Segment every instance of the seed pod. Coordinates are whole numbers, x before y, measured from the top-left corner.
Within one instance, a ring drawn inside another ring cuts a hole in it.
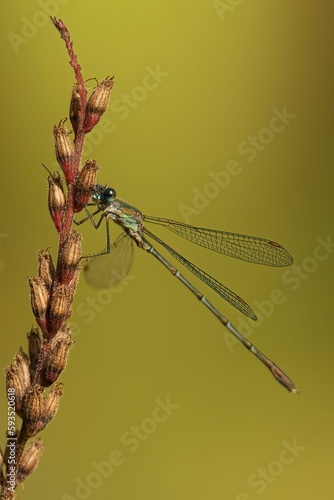
[[[58,126],[54,126],[53,134],[54,136],[55,151],[57,160],[63,172],[68,183],[70,183],[74,181],[76,174],[73,168],[73,162],[75,153],[73,145],[69,137],[68,132],[66,128],[63,123],[65,122],[60,122]]]
[[[18,355],[16,355],[13,362],[5,368],[6,382],[7,396],[11,407],[21,418],[24,414],[24,406],[25,402],[24,400],[31,383],[28,358],[21,348]]]
[[[69,113],[71,122],[75,136],[76,138],[78,128],[79,116],[81,109],[80,95],[79,91],[78,86],[79,85],[75,84],[72,89],[71,99],[70,104],[70,111]]]
[[[59,262],[59,278],[58,276],[59,283],[68,285],[72,280],[79,266],[80,259],[81,255],[81,249],[82,235],[76,232],[69,233],[70,234],[65,242],[60,255]]]
[[[24,414],[26,426],[26,434],[30,437],[34,436],[38,432],[42,429],[41,416],[43,411],[44,403],[43,392],[44,388],[38,385],[32,385],[28,390],[26,395],[25,404]]]
[[[92,194],[93,189],[96,184],[96,176],[99,166],[97,162],[92,159],[88,159],[85,163],[77,178],[73,188],[74,190],[74,211],[77,212],[81,211],[83,207],[87,205]]]
[[[38,275],[42,280],[49,292],[51,289],[55,275],[55,270],[51,254],[48,250],[40,250],[38,253],[38,260],[39,264]]]
[[[61,181],[59,174],[56,172],[55,174],[48,177],[48,205],[51,217],[53,221],[58,232],[60,232],[62,228],[62,221],[64,210],[66,204],[66,200]]]
[[[17,475],[16,479],[18,484],[22,482],[37,468],[40,457],[44,450],[44,446],[41,439],[37,438],[32,442],[30,444],[24,451],[18,466]]]
[[[27,333],[28,341],[29,354],[30,364],[30,372],[31,380],[35,379],[34,378],[37,365],[41,348],[41,341],[38,330],[37,328],[32,328],[30,332]]]
[[[18,368],[23,387],[27,389],[30,385],[31,381],[30,377],[29,362],[29,360],[27,355],[23,350],[21,346],[19,352],[20,353],[15,356],[15,360]]]
[[[52,383],[56,381],[66,366],[69,352],[70,349],[74,343],[71,339],[69,332],[69,328],[65,327],[62,331],[58,332],[51,341],[51,345],[42,369],[41,377],[43,386],[46,387],[50,386]]]
[[[48,325],[49,329],[49,334],[51,337],[57,333],[72,314],[72,310],[71,308],[73,300],[73,291],[71,287],[64,284],[60,284],[55,288],[53,292],[50,300],[49,319]]]
[[[106,77],[95,89],[91,95],[87,103],[86,108],[84,128],[84,132],[87,133],[91,131],[92,129],[99,121],[106,109],[108,104],[110,93],[112,89],[114,82],[114,77]]]
[[[43,334],[47,336],[47,329],[46,314],[48,306],[49,298],[49,293],[41,278],[39,277],[30,277],[28,280],[30,288],[31,296],[30,295],[32,309],[38,324],[42,330]]]
[[[25,395],[25,391],[20,378],[17,366],[13,362],[5,368],[6,387],[7,395],[14,398],[15,410],[18,415],[22,417],[23,415],[22,411],[23,405],[23,400]]]
[[[82,266],[81,267],[81,263],[79,263],[73,274],[72,281],[71,279],[70,285],[73,295],[74,295],[79,279]]]
[[[56,414],[58,410],[61,398],[63,394],[63,391],[59,384],[55,384],[55,385],[44,398],[44,408],[42,413],[41,420],[43,424],[43,428],[45,428],[49,422],[53,419]]]

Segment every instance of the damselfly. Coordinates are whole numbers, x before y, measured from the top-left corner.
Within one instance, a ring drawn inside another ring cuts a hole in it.
[[[286,249],[276,242],[262,238],[204,228],[200,228],[168,219],[144,215],[136,208],[116,198],[116,190],[97,184],[94,189],[92,196],[93,204],[97,206],[97,210],[93,213],[87,212],[88,216],[76,224],[80,224],[90,219],[96,229],[106,219],[107,239],[107,246],[105,251],[101,252],[88,261],[84,269],[87,282],[96,288],[107,288],[124,278],[131,268],[133,257],[133,240],[139,248],[150,253],[190,290],[247,349],[269,368],[271,372],[278,381],[291,392],[298,393],[292,380],[272,361],[260,351],[243,335],[235,328],[227,318],[214,307],[198,289],[194,286],[168,261],[159,253],[146,237],[150,238],[159,244],[185,267],[223,298],[245,315],[255,320],[256,316],[250,306],[240,297],[214,278],[189,261],[145,227],[146,222],[162,226],[192,242],[219,253],[249,262],[271,266],[287,266],[291,264],[293,259]],[[120,226],[124,231],[111,246],[110,244],[109,223],[110,219]],[[100,217],[96,222],[93,217],[100,213]],[[114,274],[117,267],[118,273]]]

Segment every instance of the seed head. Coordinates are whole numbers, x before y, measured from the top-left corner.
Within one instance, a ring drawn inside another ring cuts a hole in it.
[[[65,242],[60,254],[59,263],[59,274],[58,279],[59,283],[67,285],[73,280],[75,274],[78,269],[81,256],[81,249],[82,235],[76,232],[70,233],[70,234]]]
[[[71,339],[68,327],[66,327],[55,335],[51,341],[50,349],[46,357],[42,370],[42,382],[44,387],[47,387],[57,380],[63,370],[66,366],[69,352],[70,349],[74,343]]]
[[[38,260],[39,264],[38,275],[42,280],[46,288],[50,291],[55,277],[55,270],[51,254],[48,250],[40,250],[38,253]]]
[[[22,455],[21,459],[19,463],[17,474],[17,483],[21,483],[37,468],[40,457],[44,450],[44,446],[42,440],[37,438],[26,448]]]
[[[41,416],[43,411],[44,403],[43,393],[44,389],[40,385],[34,384],[28,390],[26,395],[25,402],[24,414],[26,426],[26,434],[30,437],[34,436],[38,432],[43,428],[41,420]]]
[[[54,126],[53,134],[54,136],[55,151],[57,160],[63,172],[68,183],[73,182],[76,174],[73,169],[74,150],[72,141],[70,140],[68,132],[65,126],[64,127],[64,122],[60,122],[59,125]]]
[[[69,113],[71,122],[75,136],[77,135],[77,131],[78,127],[79,117],[81,109],[81,105],[79,89],[77,84],[75,84],[72,89],[72,92],[70,104],[70,111]]]
[[[61,398],[63,394],[63,391],[60,384],[55,384],[55,386],[50,389],[49,393],[45,396],[44,401],[44,407],[42,415],[41,420],[43,424],[43,428],[45,428],[49,422],[53,419],[56,414],[58,410]]]
[[[96,184],[96,176],[99,166],[97,162],[92,159],[90,159],[85,162],[85,164],[79,174],[74,185],[74,211],[78,212],[82,210],[84,206],[86,206],[92,194],[93,189]]]
[[[55,335],[72,314],[72,310],[71,308],[73,300],[74,291],[72,287],[64,284],[61,284],[55,287],[50,300],[49,321],[49,337]]]
[[[84,132],[87,133],[91,131],[92,129],[99,121],[106,109],[108,104],[110,93],[112,89],[114,82],[114,77],[106,77],[95,89],[91,95],[87,103],[86,110],[84,128]]]
[[[30,277],[28,281],[29,282],[31,303],[32,309],[35,316],[38,324],[42,330],[43,334],[47,334],[47,329],[46,314],[48,306],[49,298],[49,292],[43,281],[40,277]]]
[[[34,377],[38,361],[41,348],[41,339],[37,328],[32,328],[31,331],[27,333],[28,341],[29,354],[30,364],[30,376],[33,381]]]
[[[21,347],[18,354],[15,356],[15,360],[22,382],[22,384],[24,388],[28,388],[30,384],[30,371],[29,360],[27,354],[23,351],[22,347]]]
[[[71,287],[73,294],[74,295],[79,279],[82,266],[80,262],[75,270],[74,270],[72,279],[69,286]]]
[[[6,386],[8,397],[11,396],[11,406],[21,418],[24,413],[24,400],[31,383],[28,358],[21,348],[18,355],[15,356],[14,362],[5,368],[6,382]]]
[[[58,171],[55,174],[48,177],[48,205],[51,217],[53,221],[58,232],[60,232],[62,228],[62,224],[63,212],[66,204],[66,200],[61,181]]]

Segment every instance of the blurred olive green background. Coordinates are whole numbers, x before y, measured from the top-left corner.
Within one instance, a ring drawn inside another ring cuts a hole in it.
[[[45,165],[55,171],[52,126],[67,115],[73,77],[63,41],[45,14],[47,10],[68,23],[85,79],[116,75],[112,100],[103,122],[87,138],[85,158],[95,158],[101,166],[99,181],[115,188],[119,196],[149,214],[172,218],[198,225],[267,237],[284,244],[294,256],[296,266],[290,269],[266,268],[215,255],[161,231],[156,232],[184,254],[241,295],[258,313],[265,306],[266,316],[256,323],[246,322],[252,341],[291,376],[302,393],[298,397],[288,393],[252,355],[231,340],[221,325],[153,258],[135,248],[135,261],[128,280],[109,293],[97,292],[81,280],[75,300],[72,322],[76,343],[61,379],[65,392],[57,417],[43,433],[46,449],[37,471],[18,492],[24,499],[97,499],[224,500],[333,498],[333,269],[333,127],[333,4],[329,1],[159,1],[30,1],[8,3],[1,19],[2,68],[0,277],[1,289],[1,366],[6,367],[21,345],[26,348],[26,333],[35,322],[29,307],[28,276],[37,274],[37,249],[48,248],[56,254],[57,236],[47,210]],[[85,227],[84,253],[102,250],[105,243],[103,231]],[[198,286],[235,325],[241,325],[241,315],[200,284]],[[0,425],[3,445],[6,426],[6,399],[2,379]],[[273,117],[286,113],[282,122]],[[271,302],[279,294],[280,304]]]

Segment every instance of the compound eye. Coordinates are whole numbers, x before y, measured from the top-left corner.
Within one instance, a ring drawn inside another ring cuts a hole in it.
[[[114,189],[110,188],[105,188],[102,195],[103,199],[108,203],[112,202],[116,197],[116,192]]]

